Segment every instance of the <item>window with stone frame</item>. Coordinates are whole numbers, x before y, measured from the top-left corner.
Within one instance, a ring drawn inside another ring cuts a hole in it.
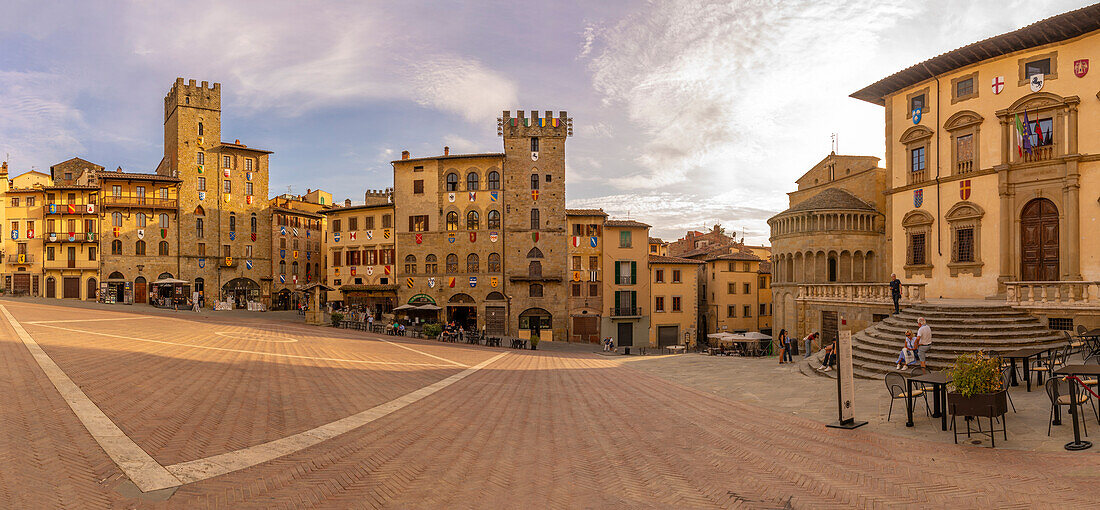
[[[500,176],[499,172],[495,171],[489,171],[487,178],[487,190],[500,190]]]
[[[457,174],[452,172],[447,174],[445,184],[446,191],[457,191],[459,178]]]
[[[472,253],[467,256],[466,271],[468,273],[475,273],[479,272],[479,258],[476,253]]]
[[[948,210],[944,217],[949,224],[951,235],[951,259],[948,265],[952,278],[964,273],[980,276],[983,264],[981,256],[981,220],[984,215],[984,210],[975,203],[965,201],[957,203]]]
[[[457,212],[451,211],[446,214],[446,231],[454,231],[458,230],[459,226],[459,216]]]
[[[466,226],[467,230],[478,230],[480,227],[480,221],[478,212],[474,210],[470,210],[467,215]]]
[[[434,274],[438,272],[438,268],[437,257],[433,254],[429,254],[425,256],[425,274]],[[370,252],[373,256],[373,251]]]
[[[122,244],[121,240],[112,240],[112,250],[111,248],[112,255],[122,255]]]
[[[979,131],[984,118],[976,112],[968,110],[962,110],[950,116],[944,124],[944,128],[950,133],[951,141],[951,148],[952,174],[956,175],[970,173],[980,169],[979,158]]]
[[[529,285],[529,297],[543,297],[543,286],[540,284],[534,283]]]
[[[446,256],[446,272],[449,274],[454,274],[458,272],[458,258],[456,254],[451,253]]]
[[[404,272],[407,274],[416,274],[416,267],[417,263],[415,255],[410,254],[405,257],[404,262]]]
[[[479,188],[479,175],[475,172],[470,172],[467,176],[467,182],[466,187],[467,191],[477,191]]]
[[[904,132],[898,141],[905,146],[905,153],[907,158],[906,167],[908,176],[906,184],[914,184],[924,182],[929,179],[929,173],[927,169],[931,138],[934,134],[932,130],[922,125],[917,125],[911,127]]]
[[[487,214],[487,228],[491,230],[500,229],[501,227],[501,219],[499,211],[495,210],[490,210]]]
[[[925,87],[907,94],[905,106],[906,108],[906,118],[911,120],[914,111],[919,109],[923,115],[928,113],[930,109],[929,107],[930,87]]]
[[[920,210],[912,210],[902,218],[902,226],[905,232],[906,248],[906,263],[904,267],[907,278],[919,274],[931,277],[932,267],[929,250],[930,246],[932,226],[934,221],[932,216],[928,213]]]
[[[1030,83],[1031,76],[1038,74],[1044,75],[1044,82],[1058,79],[1057,66],[1058,52],[1053,50],[1052,52],[1031,55],[1018,59],[1018,86],[1026,86]]]
[[[497,273],[501,272],[501,259],[500,254],[496,253],[490,253],[488,256],[488,266],[487,271],[491,273]]]
[[[959,102],[978,97],[979,96],[978,77],[978,71],[959,76],[951,80],[951,104],[955,104]]]

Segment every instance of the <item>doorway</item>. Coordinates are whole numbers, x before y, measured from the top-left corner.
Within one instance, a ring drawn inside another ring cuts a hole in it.
[[[1026,281],[1059,281],[1060,264],[1059,245],[1059,221],[1057,207],[1049,199],[1039,198],[1027,202],[1021,214],[1021,280]]]
[[[134,303],[146,303],[147,289],[147,280],[142,276],[140,276],[135,279],[134,286]]]
[[[838,319],[836,311],[822,311],[822,323],[821,332],[822,346],[838,339]]]
[[[454,322],[456,326],[460,326],[467,331],[477,331],[477,308],[473,305],[448,305],[446,310],[447,314],[448,322]]]
[[[617,324],[617,337],[615,341],[616,346],[628,347],[633,346],[633,324],[628,322]]]
[[[63,298],[70,299],[80,299],[80,277],[63,277],[62,281],[63,283]]]
[[[572,333],[573,336],[572,341],[579,342],[598,343],[599,339],[599,322],[600,318],[597,316],[579,316],[571,318],[573,322]]]
[[[658,326],[657,333],[658,347],[665,347],[679,344],[679,327],[674,325],[672,326]]]
[[[56,280],[53,276],[46,278],[45,285],[46,283],[46,298],[56,298]]]

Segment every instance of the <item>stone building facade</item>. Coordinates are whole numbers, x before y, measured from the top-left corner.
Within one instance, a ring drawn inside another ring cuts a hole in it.
[[[344,206],[321,210],[327,224],[325,251],[328,264],[326,283],[336,290],[328,292],[328,301],[341,305],[358,306],[369,309],[380,318],[382,314],[390,314],[397,305],[398,271],[396,256],[396,237],[395,210],[392,201],[393,189],[367,192],[365,205],[351,205],[349,200]]]
[[[181,223],[179,249],[181,279],[193,282],[194,289],[205,293],[208,301],[231,299],[236,306],[252,300],[270,305],[272,270],[271,210],[267,199],[269,182],[268,157],[271,151],[249,147],[237,141],[230,143],[221,140],[221,84],[186,82],[178,78],[164,100],[164,156],[156,174],[180,179],[179,207]]]
[[[601,334],[601,324],[604,311],[604,280],[606,274],[603,269],[604,225],[608,215],[600,209],[567,209],[566,214],[570,242],[568,250],[569,262],[569,341],[596,343],[607,335]]]
[[[659,347],[674,345],[697,346],[699,340],[697,328],[698,311],[698,267],[706,263],[698,260],[650,254],[649,261],[652,299],[650,305],[651,327],[649,333],[649,345]],[[654,244],[650,242],[651,250]]]

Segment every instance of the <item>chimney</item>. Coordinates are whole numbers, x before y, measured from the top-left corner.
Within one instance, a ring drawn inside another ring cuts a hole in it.
[[[235,139],[234,144],[237,145],[241,145],[241,143],[239,139]]]
[[[410,154],[409,151],[405,150],[406,151],[402,151],[401,155],[401,159],[404,160],[406,160],[410,158]]]
[[[349,199],[345,199],[345,207],[350,207],[351,205],[351,200]]]
[[[445,146],[444,149],[443,155],[445,156],[449,156],[449,146]]]
[[[0,167],[0,173],[7,174],[8,172],[8,164],[5,160]]]

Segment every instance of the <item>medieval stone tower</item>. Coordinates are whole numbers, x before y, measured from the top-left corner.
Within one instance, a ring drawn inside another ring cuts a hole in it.
[[[271,253],[270,228],[271,220],[268,205],[268,151],[249,147],[239,142],[223,142],[221,136],[221,85],[177,79],[165,98],[164,158],[157,170],[158,174],[180,178],[176,248],[180,262],[177,277],[193,282],[193,289],[203,291],[207,300],[229,297],[269,302],[271,283]]]
[[[540,117],[538,111],[531,111],[529,117],[519,110],[514,117],[505,110],[498,122],[498,133],[503,139],[505,157],[503,165],[504,221],[504,271],[510,298],[509,323],[533,335],[537,330],[540,337],[545,339],[547,329],[552,330],[554,340],[566,340],[568,314],[566,286],[567,246],[565,208],[565,145],[567,136],[571,134],[571,120],[563,110],[556,119],[550,110]]]

